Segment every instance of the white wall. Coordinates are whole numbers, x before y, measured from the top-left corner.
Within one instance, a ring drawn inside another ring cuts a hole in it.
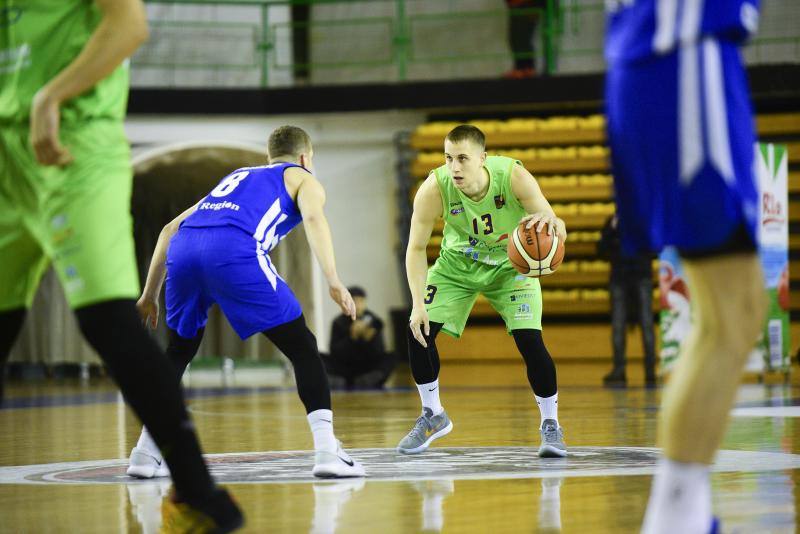
[[[291,34],[286,26],[291,20],[290,6],[286,5],[258,6],[252,5],[231,5],[221,1],[215,5],[180,4],[148,2],[146,6],[150,30],[150,39],[134,54],[130,80],[134,87],[257,87],[262,85],[261,74],[265,57],[258,45],[263,39],[262,24],[265,9],[268,23],[274,30],[271,36],[271,49],[267,54],[271,66],[268,70],[268,86],[287,86],[293,84],[293,76],[290,68],[276,68],[275,65],[291,66],[292,58]]]
[[[388,321],[389,308],[403,305],[404,278],[398,268],[396,250],[399,240],[396,198],[396,154],[392,137],[399,131],[412,129],[424,120],[424,115],[416,112],[374,112],[307,116],[282,116],[259,118],[236,116],[183,117],[179,116],[130,116],[125,124],[135,153],[146,148],[178,142],[220,140],[254,143],[265,146],[269,131],[282,124],[293,124],[305,128],[314,142],[316,174],[327,190],[328,200],[326,209],[331,226],[339,274],[345,284],[363,285],[369,294],[369,307]],[[316,332],[321,349],[328,349],[329,323],[338,313],[338,308],[327,296],[327,287],[322,287],[321,313],[316,326]],[[391,345],[391,336],[387,330],[387,342]]]

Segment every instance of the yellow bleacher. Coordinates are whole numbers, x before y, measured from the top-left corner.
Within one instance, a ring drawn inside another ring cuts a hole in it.
[[[606,145],[605,118],[601,115],[584,116],[557,116],[546,118],[514,118],[506,120],[482,120],[470,122],[486,133],[488,154],[500,154],[518,159],[533,173],[558,215],[564,219],[570,232],[567,244],[567,257],[558,274],[542,279],[543,297],[547,314],[566,315],[606,314],[609,308],[608,294],[604,288],[608,278],[608,262],[596,260],[596,245],[604,220],[614,212],[613,195],[613,179],[610,173],[609,149]],[[443,164],[442,145],[444,137],[458,122],[432,122],[421,126],[411,136],[411,146],[419,152],[410,166],[415,185],[410,193],[412,198],[419,184],[433,168]],[[800,113],[759,115],[756,122],[760,138],[779,137],[788,147],[790,168],[789,193],[800,193],[800,170],[794,168],[800,161]],[[430,263],[438,257],[442,226],[441,221],[436,227],[427,251]],[[487,302],[479,298],[473,311],[474,316],[494,314]],[[800,201],[792,201],[789,206],[790,222],[800,222]],[[800,310],[800,291],[792,293],[792,310]],[[791,250],[800,250],[800,236],[792,234],[790,241]],[[800,263],[790,267],[793,280],[800,280]],[[654,294],[654,306],[658,302]]]

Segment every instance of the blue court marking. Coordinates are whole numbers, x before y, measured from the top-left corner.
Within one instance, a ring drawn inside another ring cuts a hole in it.
[[[90,392],[65,395],[48,395],[24,397],[16,397],[6,398],[0,407],[0,411],[20,409],[77,406],[110,403],[116,403],[119,399],[119,394],[117,390],[105,392]],[[296,392],[296,387],[283,387],[263,386],[261,387],[195,388],[185,388],[185,395],[187,399],[199,399],[241,395],[262,394],[272,394],[282,392]],[[389,388],[382,390],[361,390],[361,392],[408,392],[412,388],[405,387],[403,388]],[[337,394],[337,389],[332,391]]]
[[[110,391],[101,393],[91,392],[66,395],[52,395],[25,397],[6,398],[0,410],[76,406],[95,404],[114,403],[119,400],[119,391]],[[222,397],[222,396],[243,395],[255,393],[272,393],[280,391],[290,391],[286,388],[280,388],[260,387],[256,388],[244,387],[233,387],[231,388],[193,388],[185,390],[185,395],[188,399]]]

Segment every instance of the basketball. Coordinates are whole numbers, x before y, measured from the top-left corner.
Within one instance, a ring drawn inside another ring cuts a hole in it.
[[[525,227],[528,222],[523,222],[515,228],[509,240],[507,250],[509,259],[517,271],[528,277],[538,277],[553,274],[563,261],[565,250],[563,241],[556,235],[548,235],[548,227],[545,225],[540,232],[536,232],[536,225],[529,229]]]

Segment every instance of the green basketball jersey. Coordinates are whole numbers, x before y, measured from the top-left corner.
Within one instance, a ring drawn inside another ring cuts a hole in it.
[[[25,126],[28,122],[31,102],[36,92],[76,58],[101,20],[101,13],[92,0],[4,0],[0,15],[0,124]],[[62,104],[62,122],[67,125],[95,118],[123,119],[126,111],[129,75],[127,61],[107,77],[86,92]]]
[[[446,165],[436,168],[434,172],[442,196],[444,225],[441,258],[446,259],[458,257],[467,258],[475,262],[492,266],[508,264],[507,247],[509,236],[526,212],[511,190],[511,174],[514,166],[522,163],[511,158],[500,156],[487,156],[484,166],[488,172],[490,181],[488,192],[480,201],[473,201],[456,188]]]

